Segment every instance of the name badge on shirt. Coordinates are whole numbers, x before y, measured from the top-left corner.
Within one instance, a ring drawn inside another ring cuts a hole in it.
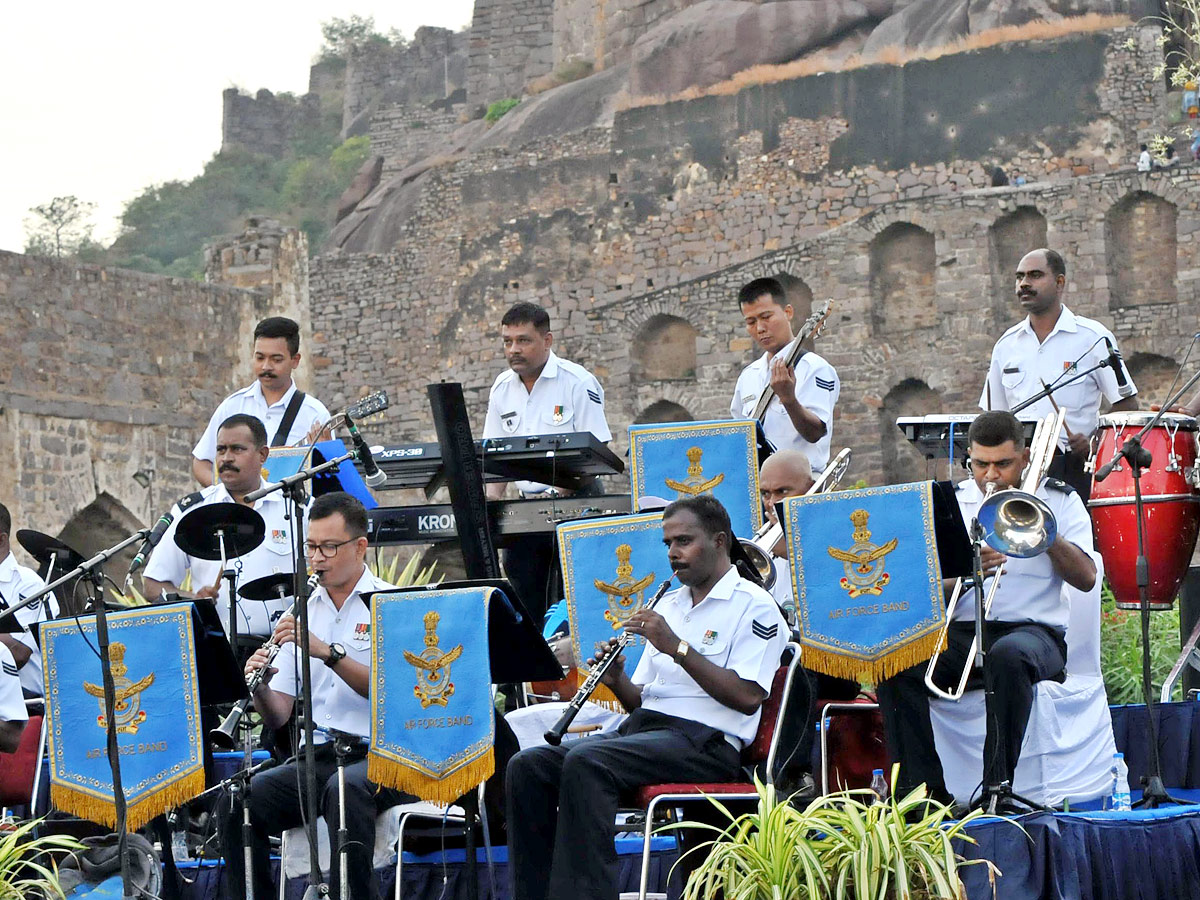
[[[505,432],[510,434],[516,431],[519,419],[515,410],[506,413],[502,413],[500,417],[502,426]]]

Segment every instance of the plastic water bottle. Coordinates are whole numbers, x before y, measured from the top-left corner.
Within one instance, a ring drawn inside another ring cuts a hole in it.
[[[192,860],[188,845],[186,828],[176,815],[172,814],[169,818],[169,822],[171,829],[171,847],[173,858],[177,863]]]
[[[1113,778],[1110,803],[1110,809],[1117,811],[1130,811],[1131,803],[1128,782],[1128,769],[1122,752],[1115,752],[1113,758],[1111,772]]]
[[[876,768],[872,774],[871,789],[876,798],[873,802],[883,802],[887,800],[889,795],[889,786],[885,777],[882,769]]]

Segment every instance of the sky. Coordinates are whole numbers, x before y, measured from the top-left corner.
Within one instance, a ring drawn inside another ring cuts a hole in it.
[[[122,0],[105,4],[68,0],[58,3],[16,3],[5,5],[0,72],[0,250],[21,251],[29,208],[69,194],[97,204],[93,218],[96,238],[105,244],[115,237],[123,205],[153,183],[196,177],[221,144],[222,91],[232,85],[253,93],[264,87],[276,92],[306,93],[309,67],[322,45],[320,24],[335,17],[373,16],[379,32],[395,27],[410,38],[419,25],[433,25],[457,29],[470,23],[473,0],[444,0],[430,5],[414,0],[290,0],[217,0],[183,4]]]

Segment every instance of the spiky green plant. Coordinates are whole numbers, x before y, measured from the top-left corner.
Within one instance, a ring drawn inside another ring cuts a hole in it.
[[[728,900],[900,900],[923,898],[958,900],[966,894],[957,870],[964,865],[985,865],[993,882],[999,870],[988,860],[966,860],[954,851],[953,840],[976,843],[964,827],[984,813],[976,810],[957,822],[951,821],[951,808],[930,798],[923,785],[902,798],[894,797],[879,803],[871,790],[847,790],[818,798],[801,812],[777,796],[773,787],[755,780],[759,800],[756,810],[736,817],[714,797],[709,799],[731,823],[724,828],[698,823],[667,827],[701,828],[714,832],[714,839],[690,851],[708,855],[689,878],[683,900],[707,900],[721,895]],[[899,767],[892,767],[893,789]]]
[[[380,558],[378,554],[367,563],[373,575],[398,587],[423,586],[432,583],[437,563],[432,563],[423,569],[419,568],[420,560],[420,552],[413,552],[404,567],[400,569],[400,554],[396,553]]]
[[[63,899],[65,895],[59,881],[55,855],[62,856],[83,848],[83,844],[71,837],[63,835],[30,836],[43,821],[39,819],[19,824],[10,819],[0,822],[0,900],[16,900],[39,897]]]

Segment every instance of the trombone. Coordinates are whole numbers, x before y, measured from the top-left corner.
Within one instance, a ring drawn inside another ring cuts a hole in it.
[[[1045,553],[1057,537],[1057,523],[1054,515],[1046,503],[1035,495],[1050,465],[1065,418],[1065,410],[1061,409],[1038,422],[1030,447],[1030,460],[1019,488],[998,491],[990,483],[975,517],[983,542],[998,552],[1017,558],[1030,558]],[[971,644],[957,685],[949,690],[942,689],[933,681],[933,674],[943,650],[939,650],[930,658],[925,675],[926,686],[936,696],[957,701],[964,695],[969,676],[979,654],[979,627]],[[964,579],[958,578],[955,584],[947,608],[939,645],[944,647],[952,619],[965,586]],[[1002,570],[993,575],[983,606],[983,619],[989,615],[1001,580]]]
[[[782,521],[775,522],[765,521],[752,538],[739,540],[745,556],[761,578],[765,589],[770,591],[776,581],[776,573],[772,558],[772,550],[784,536]],[[852,455],[850,448],[843,448],[809,489],[805,492],[804,497],[835,490],[848,469]]]

